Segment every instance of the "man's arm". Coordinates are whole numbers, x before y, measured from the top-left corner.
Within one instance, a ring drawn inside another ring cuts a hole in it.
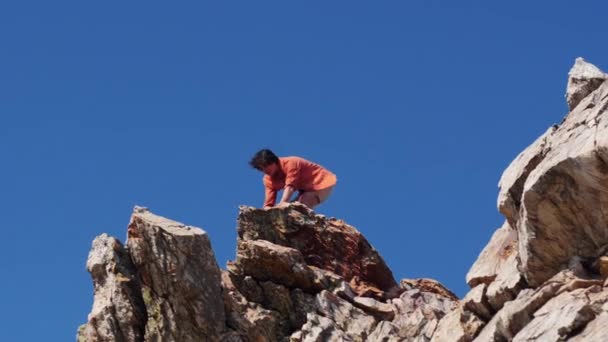
[[[277,194],[277,190],[275,190],[270,187],[266,186],[265,189],[265,195],[264,208],[272,207],[275,205]]]
[[[295,160],[290,160],[289,162],[285,163],[283,171],[286,177],[285,180],[285,185],[283,191],[283,195],[280,203],[288,203],[291,197],[295,191],[295,184],[299,181],[301,168],[299,161]]]
[[[280,202],[280,204],[289,202],[289,201],[295,190],[292,186],[286,185],[283,191],[283,193],[282,198]]]

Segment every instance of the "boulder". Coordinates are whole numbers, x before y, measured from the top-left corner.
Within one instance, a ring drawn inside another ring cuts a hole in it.
[[[256,240],[265,240],[277,245],[297,249],[302,255],[307,265],[330,271],[349,282],[356,294],[360,296],[373,296],[379,299],[386,299],[398,286],[390,270],[380,255],[369,243],[362,234],[353,227],[340,220],[316,214],[306,206],[296,202],[290,205],[263,209],[242,206],[239,211],[237,232],[241,241]]]

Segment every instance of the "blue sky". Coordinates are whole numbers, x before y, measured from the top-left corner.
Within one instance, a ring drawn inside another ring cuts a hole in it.
[[[552,124],[560,122],[567,111],[564,95],[568,71],[578,55],[608,71],[606,3],[598,1],[439,2],[427,1],[366,2],[227,1],[166,3],[152,2],[23,2],[0,4],[0,208],[4,243],[0,251],[2,307],[0,341],[62,341],[74,339],[77,327],[85,322],[93,300],[92,283],[84,267],[92,239],[104,231],[123,240],[133,205],[146,206],[158,214],[202,228],[209,233],[220,267],[234,257],[238,205],[261,205],[263,198],[261,175],[246,164],[254,151],[267,146],[280,155],[298,155],[317,162],[336,172],[340,180],[332,198],[317,211],[343,219],[358,228],[382,254],[397,278],[432,277],[462,296],[466,293],[465,274],[502,220],[496,209],[497,181],[512,159]]]

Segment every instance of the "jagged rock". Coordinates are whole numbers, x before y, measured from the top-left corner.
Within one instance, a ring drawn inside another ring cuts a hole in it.
[[[321,342],[356,341],[335,326],[337,325],[332,320],[314,313],[309,313],[307,316],[307,321],[304,325],[301,330],[296,332],[291,335],[290,340],[292,342]]]
[[[489,284],[485,295],[493,310],[499,310],[483,329],[476,340],[481,341],[512,340],[563,340],[579,333],[591,319],[585,337],[602,339],[592,318],[600,314],[586,297],[572,297],[578,293],[589,294],[590,289],[600,289],[603,281],[601,257],[608,251],[608,217],[603,213],[608,201],[608,119],[605,113],[608,108],[608,83],[606,74],[578,58],[569,75],[567,98],[571,111],[561,124],[553,126],[518,156],[504,172],[499,184],[498,208],[508,221],[494,235],[467,276],[467,282],[472,286],[482,283]],[[505,258],[499,258],[504,245],[514,240],[518,250]],[[552,309],[563,313],[558,316]],[[516,229],[509,232],[508,225]]]
[[[79,330],[78,337],[81,341],[160,341],[211,341],[234,342],[261,341],[367,341],[373,333],[380,340],[429,341],[440,319],[456,305],[457,297],[437,281],[429,279],[402,280],[401,287],[397,286],[382,259],[356,230],[340,221],[315,215],[306,208],[296,204],[276,210],[256,210],[252,217],[268,219],[278,225],[276,230],[242,219],[239,228],[243,235],[238,241],[236,261],[228,263],[228,271],[221,272],[217,266],[208,238],[203,231],[150,213],[147,209],[136,207],[128,227],[128,253],[117,240],[105,239],[103,253],[94,248],[89,261],[91,272],[96,283],[96,305],[91,315],[98,314],[97,306],[103,307],[106,317],[122,319],[131,325],[118,331],[118,321],[101,322],[106,325],[93,331],[91,326],[100,322],[97,316]],[[322,258],[338,258],[328,249],[341,243],[354,250],[337,261]],[[273,241],[252,238],[253,234],[281,234],[285,231],[296,232]],[[106,303],[98,299],[98,283],[113,291],[102,296]],[[99,331],[104,329],[114,334],[102,340]],[[302,237],[303,232],[318,234],[313,240]],[[348,262],[354,262],[355,271],[345,271]],[[126,304],[134,305],[135,314],[124,308]],[[121,310],[121,316],[111,316],[117,308]],[[315,226],[307,226],[308,220],[316,220]],[[316,247],[320,248],[320,254],[312,255]],[[107,302],[109,297],[121,303]],[[397,336],[387,336],[393,330]],[[140,319],[135,322],[129,320],[135,317]],[[378,330],[379,321],[384,322]],[[127,293],[130,297],[119,297]]]
[[[432,337],[438,325],[439,319],[432,317],[428,317],[426,313],[421,310],[416,310],[411,315],[403,317],[399,317],[398,320],[391,322],[396,325],[397,325],[399,329],[398,336],[407,339],[405,340],[421,339],[427,341]]]
[[[284,286],[268,281],[261,283],[264,295],[264,306],[270,309],[278,312],[284,316],[289,316],[289,314],[292,310],[293,306],[289,289]]]
[[[272,281],[290,287],[296,287],[313,291],[315,290],[320,291],[323,285],[319,281],[315,281],[315,272],[307,266],[301,253],[296,249],[282,246],[263,240],[242,240],[238,242],[237,250],[236,273],[248,275],[259,281]]]
[[[391,323],[398,328],[398,336],[407,340],[418,338],[423,338],[424,342],[430,340],[434,333],[440,320],[457,306],[457,301],[453,297],[430,291],[437,291],[438,287],[430,287],[431,290],[427,292],[417,288],[413,288],[402,293],[399,298],[393,299],[388,302],[395,306],[395,317]]]
[[[429,291],[425,291],[420,289],[415,288],[401,293],[400,297],[390,300],[389,303],[391,303],[397,307],[399,313],[404,314],[410,313],[418,309],[423,309],[423,311],[435,314],[439,319],[448,312],[454,309],[458,303],[457,298]]]
[[[521,291],[515,300],[506,303],[502,309],[487,323],[474,341],[478,342],[511,340],[531,319],[532,314],[555,294],[559,288],[561,284],[554,283],[535,291],[528,289]]]
[[[352,302],[356,296],[350,285],[343,280],[336,282],[334,280],[333,284],[337,284],[338,285],[333,285],[332,293],[342,298]],[[330,275],[334,275],[331,272]]]
[[[317,295],[316,300],[317,311],[334,322],[344,333],[355,341],[365,341],[375,327],[376,323],[375,319],[347,301],[335,295],[328,291],[324,290]]]
[[[533,335],[536,340],[549,341],[561,341],[565,340],[579,342],[595,342],[606,341],[608,334],[606,327],[606,313],[608,313],[608,291],[596,282],[569,276],[564,285],[557,291],[558,295],[552,299],[534,314],[534,319],[515,336],[515,341],[530,340]]]
[[[386,298],[397,297],[403,290],[396,286],[390,272],[384,272],[390,281],[383,280],[380,284],[393,283],[389,288],[361,280],[374,274],[371,270],[387,268],[380,257],[356,230],[340,221],[316,215],[307,208],[296,203],[289,206],[264,210],[242,207],[239,217],[239,236],[236,260],[227,266],[236,290],[246,298],[262,304],[263,308],[279,313],[279,320],[288,320],[292,340],[312,340],[334,335],[344,339],[366,340],[376,326],[376,319],[394,319],[396,309],[393,303],[385,303]],[[410,323],[423,328],[436,323],[439,317],[444,314],[443,296],[448,296],[451,303],[456,297],[437,281],[421,278],[406,286],[420,288],[432,293],[424,293],[433,304],[440,302],[437,315],[423,301],[419,304],[433,316],[431,321],[421,315],[422,323],[410,319]],[[267,332],[266,339],[280,340],[287,330],[275,327],[273,332]],[[353,262],[356,272],[346,270],[346,263],[356,258],[363,258]],[[335,249],[347,247],[352,249],[339,255],[334,250],[330,250],[331,245]],[[312,306],[308,293],[316,293]],[[312,323],[323,324],[324,328],[312,327]],[[234,324],[228,324],[232,329],[239,330]],[[258,287],[263,291],[261,302]],[[291,297],[286,295],[291,288]]]
[[[87,261],[87,269],[91,274],[94,285],[94,302],[92,310],[88,317],[88,322],[80,329],[77,337],[78,341],[109,341],[143,341],[146,321],[146,313],[134,267],[126,250],[118,240],[103,233],[94,240]]]
[[[579,289],[572,292],[564,292],[546,303],[541,309],[534,313],[534,319],[529,323],[514,337],[513,341],[517,342],[534,340],[549,341],[564,341],[594,318],[595,314],[591,307],[587,295],[587,289]]]
[[[357,230],[343,221],[318,215],[305,206],[297,203],[286,206],[263,209],[241,206],[238,220],[238,234],[240,240],[265,240],[277,245],[296,249],[301,252],[307,265],[312,266],[335,273],[347,281],[358,296],[373,296],[380,299],[386,298],[388,293],[398,287],[391,271],[378,253]]]
[[[264,300],[264,293],[262,289],[258,283],[253,277],[249,276],[245,276],[240,282],[240,286],[238,286],[239,290],[244,297],[249,301],[261,304]]]
[[[414,289],[424,292],[433,293],[451,300],[457,300],[458,298],[455,294],[439,282],[433,279],[427,278],[419,278],[417,279],[402,279],[400,282],[400,287],[407,291]]]
[[[345,300],[325,290],[317,294],[315,301],[316,313],[312,312],[307,314],[307,321],[300,330],[292,334],[289,340],[293,341],[366,341],[376,325],[375,319]]]
[[[502,309],[494,315],[475,340],[481,342],[511,340],[521,332],[533,319],[537,311],[541,314],[545,311],[538,311],[549,302],[553,300],[553,304],[547,308],[563,305],[568,305],[562,301],[565,297],[555,301],[555,297],[568,291],[572,291],[583,288],[598,287],[601,281],[590,279],[583,279],[578,277],[570,270],[564,270],[554,276],[536,289],[525,289],[519,292],[517,298],[512,301],[506,302]]]
[[[495,232],[487,246],[483,250],[478,258],[467,274],[467,282],[472,288],[481,284],[487,285],[484,289],[484,295],[485,299],[491,306],[491,311],[496,311],[500,310],[505,302],[512,300],[517,296],[518,292],[526,286],[524,277],[518,269],[517,232],[505,221],[502,227]],[[480,313],[480,317],[485,317],[485,313]]]
[[[469,342],[473,340],[493,315],[494,311],[488,301],[486,295],[487,284],[481,283],[474,288],[459,302],[459,306],[455,309],[448,313],[445,317],[441,319],[431,341],[436,342]]]
[[[128,246],[132,259],[141,279],[142,293],[148,315],[145,337],[147,341],[162,340],[189,341],[211,341],[220,339],[225,327],[225,316],[222,298],[220,273],[207,234],[201,229],[184,225],[153,214],[144,208],[136,208],[132,216],[128,229]]]
[[[517,229],[518,220],[519,218],[524,187],[525,182],[529,175],[540,163],[544,158],[549,149],[548,144],[552,136],[559,126],[555,125],[548,129],[527,148],[518,155],[511,163],[503,173],[499,182],[498,209],[505,217],[508,223],[513,229]]]
[[[291,292],[291,297],[293,305],[293,310],[290,314],[290,318],[293,330],[297,329],[306,323],[308,313],[316,312],[316,303],[315,296],[310,294],[306,293],[300,289],[293,289]]]
[[[521,218],[518,223],[519,249],[522,270],[530,286],[537,286],[567,265],[571,257],[597,258],[608,243],[608,232],[605,228],[608,224],[608,216],[601,214],[608,204],[608,115],[603,115],[608,107],[608,83],[603,83],[600,87],[582,101],[568,116],[558,129],[551,136],[549,149],[545,157],[526,179],[520,212]]]
[[[366,297],[354,297],[353,300],[353,304],[357,307],[368,313],[381,320],[387,320],[389,321],[393,319],[395,315],[394,308],[392,305],[380,302],[372,298]]]
[[[507,220],[495,233],[467,275],[467,282],[473,289],[461,302],[460,306],[441,320],[433,339],[439,341],[467,341],[473,338],[478,341],[537,340],[547,341],[562,340],[578,335],[601,341],[604,334],[599,331],[600,323],[593,322],[594,317],[603,323],[603,311],[597,309],[602,300],[590,301],[593,291],[599,291],[606,278],[602,272],[602,257],[608,250],[608,217],[602,212],[608,203],[608,117],[605,113],[608,108],[608,76],[579,58],[570,73],[567,98],[572,111],[560,125],[554,125],[518,156],[504,172],[499,183],[498,209]],[[602,289],[603,298],[608,296]]]
[[[567,266],[572,257],[597,258],[608,248],[608,231],[604,228],[608,223],[608,216],[601,213],[608,203],[608,116],[604,114],[608,108],[608,82],[604,82],[606,75],[578,59],[570,74],[569,97],[577,104],[560,125],[552,127],[514,160],[504,173],[499,184],[500,188],[498,203],[499,209],[505,216],[510,225],[517,229],[520,268],[529,286],[536,287]]]
[[[461,307],[460,307],[450,312],[440,321],[436,330],[432,337],[431,342],[469,342],[473,340],[485,324],[484,321],[471,312],[465,310]]]
[[[482,251],[473,265],[470,269],[466,276],[466,280],[470,287],[472,288],[482,283],[488,285],[493,282],[501,271],[507,260],[510,256],[517,253],[517,233],[506,220],[502,227],[497,229],[486,246]]]
[[[600,86],[608,77],[608,76],[595,66],[585,61],[582,57],[576,59],[575,64],[570,71],[569,74],[566,96],[567,102],[570,110],[572,110],[587,96]]]
[[[458,307],[450,312],[440,320],[436,330],[432,337],[431,341],[436,342],[469,342],[473,340],[492,316],[494,311],[487,300],[486,294],[487,284],[481,283],[474,288],[458,303]]]
[[[249,302],[238,290],[234,285],[228,272],[222,272],[222,291],[225,310],[227,317],[227,326],[234,329],[236,335],[247,341],[278,341],[281,334],[279,321],[280,317],[277,313],[263,308],[260,304]]]
[[[397,326],[388,321],[381,321],[376,327],[374,331],[370,335],[368,339],[369,341],[388,342],[399,342],[405,340],[398,336],[399,330]]]
[[[518,261],[516,253],[512,253],[507,259],[503,265],[496,279],[488,287],[486,293],[487,300],[495,311],[497,311],[501,309],[505,302],[512,300],[516,297],[520,290],[526,287],[525,279],[518,269]]]
[[[470,312],[474,314],[486,322],[493,316],[494,311],[492,307],[488,301],[486,294],[487,285],[482,283],[478,285],[474,288],[465,296],[461,302],[463,309]]]

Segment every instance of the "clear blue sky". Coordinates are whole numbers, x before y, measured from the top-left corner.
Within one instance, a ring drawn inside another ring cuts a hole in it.
[[[260,174],[246,165],[253,152],[268,146],[280,155],[298,155],[315,161],[334,171],[340,180],[332,198],[317,211],[344,219],[362,231],[390,265],[396,278],[435,277],[460,296],[466,294],[465,274],[502,220],[496,209],[497,181],[510,161],[553,123],[559,123],[568,110],[564,98],[568,71],[578,55],[608,71],[606,1],[544,1],[458,2],[418,0],[373,2],[351,1],[298,2],[294,1],[132,2],[4,2],[0,7],[0,201],[3,241],[0,251],[2,307],[0,341],[73,341],[77,326],[85,322],[93,300],[92,283],[84,267],[93,237],[106,232],[123,240],[133,205],[145,205],[158,214],[203,228],[209,233],[220,267],[234,257],[238,205],[261,205],[263,191]]]

